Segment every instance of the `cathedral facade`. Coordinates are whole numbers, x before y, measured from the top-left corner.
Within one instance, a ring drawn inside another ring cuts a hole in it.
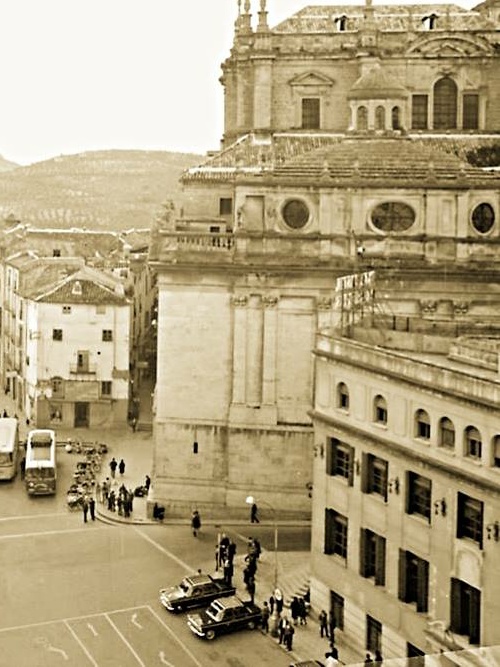
[[[397,326],[425,319],[449,326],[495,325],[498,300],[500,217],[500,173],[493,167],[500,162],[500,2],[487,2],[469,11],[454,5],[310,6],[271,29],[264,0],[253,17],[249,0],[238,7],[231,53],[222,66],[225,97],[225,123],[221,149],[183,175],[183,200],[154,230],[149,261],[158,273],[158,365],[156,390],[154,495],[173,513],[197,506],[207,513],[224,505],[246,513],[245,499],[249,494],[277,511],[309,515],[315,443],[310,415],[314,390],[313,349],[316,331],[324,326],[350,326],[338,294],[339,278],[375,271],[382,314]]]

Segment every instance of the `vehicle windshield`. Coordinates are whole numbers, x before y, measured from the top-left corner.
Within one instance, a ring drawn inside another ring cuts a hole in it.
[[[54,478],[55,474],[53,468],[28,468],[25,473],[26,479],[50,479]]]
[[[217,621],[221,621],[223,618],[223,610],[216,607],[215,608],[212,604],[207,610],[207,614],[212,620]]]
[[[180,583],[179,587],[182,591],[186,593],[189,589],[189,585],[185,579]]]

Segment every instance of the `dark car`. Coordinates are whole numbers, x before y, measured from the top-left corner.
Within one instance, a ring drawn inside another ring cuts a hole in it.
[[[178,586],[162,589],[160,591],[160,602],[167,609],[172,612],[182,611],[190,608],[207,607],[214,599],[234,595],[236,591],[235,587],[227,584],[223,579],[218,578],[214,578],[206,574],[199,574],[190,576],[184,578]]]
[[[211,640],[221,634],[243,629],[253,629],[259,626],[262,620],[261,609],[256,605],[250,602],[244,602],[235,596],[214,600],[208,608],[196,614],[192,614],[188,615],[188,626],[193,633],[201,637]]]

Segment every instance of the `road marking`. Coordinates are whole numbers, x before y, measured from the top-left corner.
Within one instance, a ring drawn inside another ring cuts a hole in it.
[[[169,667],[174,667],[174,665],[168,661],[165,657],[165,653],[164,651],[160,651],[159,654],[159,658],[162,664],[166,665]]]
[[[129,649],[133,656],[134,656],[141,667],[146,667],[145,663],[141,659],[140,657],[129,642],[109,616],[105,613],[105,617],[118,635]]]
[[[172,637],[176,641],[197,667],[204,667],[202,663],[201,664],[188,648],[178,637],[156,612],[154,609],[148,606],[150,612],[167,631]]]
[[[94,636],[98,636],[98,632],[96,631],[94,627],[91,623],[87,623],[87,626],[90,630],[93,635]]]
[[[150,537],[140,529],[134,528],[135,532],[151,544],[156,548],[178,564],[185,569],[187,573],[193,573],[193,568],[185,562],[180,559],[171,552],[158,543]]]
[[[41,536],[49,536],[65,534],[83,532],[87,533],[93,530],[100,530],[103,528],[97,527],[91,527],[85,527],[74,529],[59,530],[30,532],[31,533],[14,534],[0,535],[0,540],[4,540],[21,538]]]
[[[63,515],[68,516],[68,512],[59,512],[55,513],[47,513],[43,514],[29,515],[6,517],[1,517],[0,522],[24,520],[34,519],[55,517],[59,517]]]
[[[65,618],[39,622],[3,628],[0,628],[0,633],[3,633],[11,631],[17,631],[32,628],[50,626],[59,623],[64,623],[76,621],[79,621],[90,618],[98,618],[107,614],[128,612],[136,610],[147,609],[151,608],[147,605],[140,605],[142,606],[137,606],[118,609],[114,609],[109,611],[97,612],[92,614],[88,614]],[[37,641],[41,641],[39,638]]]
[[[133,613],[131,619],[132,624],[133,624],[140,629],[143,629],[143,627],[137,620],[137,613]]]
[[[98,663],[94,659],[90,652],[88,650],[85,645],[80,639],[75,631],[71,627],[68,622],[64,622],[66,626],[87,657],[94,667],[99,667]],[[94,628],[89,623],[87,624],[95,634],[95,637],[97,634]]]

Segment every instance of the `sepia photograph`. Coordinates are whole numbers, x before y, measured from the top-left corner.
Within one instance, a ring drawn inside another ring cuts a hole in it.
[[[500,664],[500,0],[422,3],[358,0],[352,4],[297,0],[6,0],[3,5],[0,171],[0,623],[0,667],[494,667]]]

